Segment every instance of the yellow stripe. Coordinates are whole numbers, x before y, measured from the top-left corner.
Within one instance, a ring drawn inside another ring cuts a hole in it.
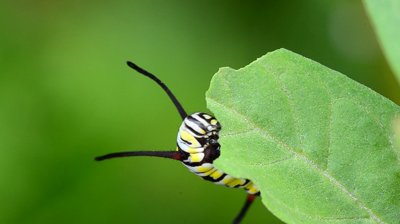
[[[212,177],[214,180],[215,180],[221,177],[224,173],[222,171],[218,170],[217,170],[208,176]]]
[[[211,166],[205,166],[203,163],[203,165],[196,167],[196,172],[203,173],[207,172],[214,168],[213,166],[209,167]]]
[[[214,172],[218,171],[217,170],[216,168],[212,168],[212,169],[204,173],[204,176],[208,176]]]
[[[227,186],[232,187],[236,186],[237,185],[241,185],[245,183],[245,180],[236,178],[236,179],[228,183]]]
[[[204,157],[204,153],[192,153],[194,154],[190,154],[189,160],[191,161],[189,162],[201,162]]]
[[[197,128],[200,130],[197,130],[201,133],[199,134],[204,134],[202,135],[206,134],[206,131],[203,129],[199,127]]]
[[[185,151],[191,154],[202,152],[205,150],[202,148],[196,148],[188,147]]]
[[[254,194],[258,192],[259,192],[259,190],[257,186],[256,186],[251,182],[249,182],[245,187],[246,191],[250,194]]]
[[[258,188],[251,188],[253,189],[249,189],[247,192],[250,194],[255,194],[259,192]]]
[[[184,140],[191,143],[191,147],[201,147],[200,143],[197,141],[195,137],[186,131],[185,130],[181,130],[183,131],[180,131],[180,137]]]
[[[235,178],[229,175],[226,175],[222,181],[222,182],[224,185],[228,185],[229,183],[235,179]]]

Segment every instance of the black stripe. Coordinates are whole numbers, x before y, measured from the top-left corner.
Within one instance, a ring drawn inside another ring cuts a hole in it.
[[[247,178],[244,184],[242,184],[243,187],[249,183],[251,181],[248,179]]]
[[[246,181],[242,184],[238,184],[232,187],[234,188],[238,188],[243,187],[250,181],[247,179],[244,180]]]
[[[180,135],[180,139],[184,142],[189,145],[192,145],[191,142],[184,140]]]
[[[184,164],[192,167],[199,166],[200,166],[205,162],[201,161],[199,162],[183,162]]]
[[[203,172],[195,172],[195,174],[203,174],[210,171],[211,170],[215,168],[213,165],[211,168]]]
[[[213,182],[216,182],[212,177],[208,176],[200,176],[205,180]]]
[[[227,174],[226,173],[222,173],[224,174],[220,177],[216,179],[215,178],[215,182],[221,181]]]
[[[214,118],[214,117],[208,114],[202,112],[201,111],[198,115],[208,122],[209,124],[211,120],[216,118]],[[205,118],[204,114],[205,115],[211,116],[210,117],[210,119]]]
[[[229,183],[233,182],[236,178],[235,179],[232,175],[231,177],[234,178],[230,181],[224,184],[227,186],[228,186]]]
[[[206,138],[201,137],[197,137],[193,136],[200,144],[203,149],[204,147],[208,142],[208,139]]]
[[[204,134],[201,134],[185,123],[184,122],[185,127],[195,134],[196,135],[202,136]]]
[[[222,179],[228,174],[224,173],[219,177],[220,178],[214,179],[210,176],[202,176],[203,179],[213,182],[218,182],[222,180]]]
[[[208,181],[214,182],[218,182],[222,180],[222,179],[228,174],[224,173],[219,177],[220,178],[214,179],[210,176],[202,176],[202,178]]]
[[[196,124],[198,126],[203,129],[207,132],[207,129],[206,128],[200,120],[199,122],[199,120],[195,118],[190,115],[188,118],[187,116],[188,120],[189,120]]]

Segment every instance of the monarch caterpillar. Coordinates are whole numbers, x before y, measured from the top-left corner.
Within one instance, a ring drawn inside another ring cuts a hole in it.
[[[236,178],[220,170],[213,165],[213,161],[220,156],[220,144],[218,143],[219,133],[221,126],[216,118],[206,113],[198,112],[192,114],[188,116],[180,103],[167,86],[159,79],[154,75],[133,63],[128,60],[127,65],[134,70],[156,82],[167,94],[172,101],[179,113],[183,121],[179,129],[177,137],[177,147],[175,151],[133,151],[112,153],[101,156],[95,158],[95,160],[100,161],[113,158],[135,156],[146,156],[161,157],[181,161],[190,171],[206,180],[216,184],[234,188],[244,188],[247,192],[247,198],[239,213],[232,222],[236,224],[240,223],[255,198],[260,195],[259,189],[252,181],[242,178]]]

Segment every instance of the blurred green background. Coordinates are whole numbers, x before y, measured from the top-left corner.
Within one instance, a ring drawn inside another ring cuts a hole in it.
[[[360,1],[240,1],[75,1],[3,1],[0,7],[0,223],[229,223],[241,207],[245,196],[244,191],[225,188],[203,181],[186,170],[180,163],[156,158],[130,158],[97,163],[92,160],[94,156],[120,150],[174,149],[177,130],[181,121],[174,107],[158,86],[128,68],[124,62],[129,59],[158,75],[173,90],[188,112],[207,111],[204,96],[212,76],[222,66],[239,68],[270,51],[283,47],[301,54],[349,76],[396,102],[400,102],[398,86],[381,52],[366,14]],[[257,200],[243,223],[281,223]]]

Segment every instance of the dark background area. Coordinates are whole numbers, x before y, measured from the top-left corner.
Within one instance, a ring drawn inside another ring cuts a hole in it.
[[[129,150],[175,149],[176,134],[181,121],[174,107],[159,87],[149,80],[136,74],[124,64],[129,59],[158,75],[172,89],[188,112],[207,111],[204,96],[212,76],[221,67],[228,66],[236,69],[244,66],[270,51],[280,48],[286,48],[341,72],[396,102],[400,102],[398,86],[382,54],[364,9],[360,1],[254,1],[204,1],[200,2],[174,1],[43,1],[1,1],[0,7],[0,223],[99,223],[229,223],[241,208],[245,195],[245,191],[225,188],[204,181],[189,172],[180,163],[156,158],[130,158],[97,163],[92,160],[94,156],[114,151]],[[257,200],[243,223],[281,223]]]

